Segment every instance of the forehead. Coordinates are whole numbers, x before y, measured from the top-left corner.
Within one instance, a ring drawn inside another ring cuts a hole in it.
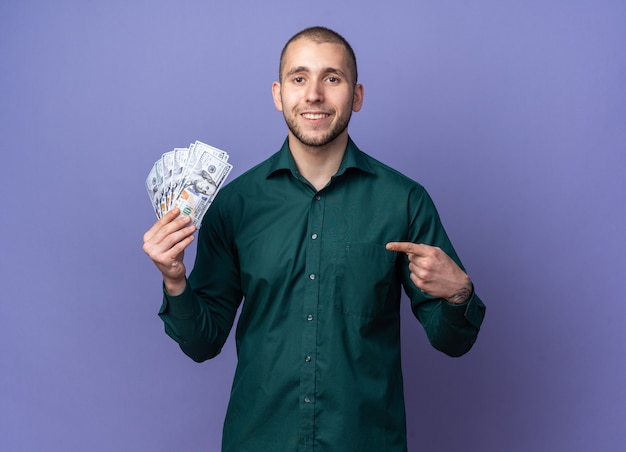
[[[281,73],[283,74],[296,68],[300,68],[312,71],[326,70],[328,68],[334,68],[339,69],[347,73],[349,72],[348,61],[348,53],[343,45],[335,43],[321,43],[305,38],[301,38],[289,44],[284,54],[282,64]]]

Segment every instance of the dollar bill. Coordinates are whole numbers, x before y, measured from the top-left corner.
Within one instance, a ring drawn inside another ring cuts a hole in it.
[[[146,188],[151,201],[152,205],[156,212],[158,212],[159,208],[160,201],[159,192],[160,187],[159,187],[156,169],[157,164],[155,162],[146,179]]]
[[[163,172],[163,164],[162,160],[158,160],[155,165],[156,167],[156,172],[157,182],[159,187],[158,192],[158,210],[157,215],[159,218],[163,216],[167,210],[165,203],[165,192]]]
[[[201,225],[201,220],[221,186],[232,169],[232,165],[215,156],[212,151],[204,151],[197,154],[195,161],[184,174],[178,186],[177,192],[174,195],[174,200],[173,207],[179,208],[182,215],[188,215],[192,217],[192,222],[198,229]]]
[[[175,160],[175,151],[171,151],[163,154],[161,158],[163,170],[163,189],[164,193],[165,205],[166,210],[170,210],[172,203],[172,187],[174,174]]]

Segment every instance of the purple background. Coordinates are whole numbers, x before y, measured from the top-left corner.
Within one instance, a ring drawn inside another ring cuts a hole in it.
[[[287,132],[281,114],[274,110],[269,87],[276,78],[279,50],[290,35],[309,25],[324,24],[344,34],[356,49],[365,90],[364,110],[353,116],[350,132],[361,148],[423,183],[433,196],[452,239],[489,310],[476,347],[464,358],[450,359],[431,349],[420,326],[404,306],[403,345],[410,451],[623,451],[626,411],[626,345],[624,292],[626,245],[626,3],[622,1],[408,1],[365,2],[147,1],[3,1],[0,7],[0,125],[2,213],[0,217],[0,451],[217,451],[236,357],[231,340],[218,358],[199,366],[184,356],[165,334],[157,313],[161,296],[160,277],[141,249],[142,235],[155,219],[142,183],[159,154],[198,139],[229,151],[236,176],[278,149]]]

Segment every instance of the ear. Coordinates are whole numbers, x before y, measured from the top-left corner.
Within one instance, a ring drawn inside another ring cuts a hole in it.
[[[353,112],[358,112],[361,108],[363,104],[364,90],[364,88],[362,84],[356,84],[354,90],[353,99],[353,103],[352,108]]]
[[[280,90],[281,86],[280,83],[275,81],[272,85],[272,94],[274,102],[275,107],[278,111],[282,112],[283,111],[282,104],[282,99]]]

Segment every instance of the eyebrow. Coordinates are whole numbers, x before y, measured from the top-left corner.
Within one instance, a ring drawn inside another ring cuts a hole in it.
[[[303,66],[299,66],[291,69],[284,75],[289,76],[299,73],[309,73],[310,71],[308,67]],[[324,74],[336,74],[346,79],[346,74],[340,69],[329,67],[320,72]]]

